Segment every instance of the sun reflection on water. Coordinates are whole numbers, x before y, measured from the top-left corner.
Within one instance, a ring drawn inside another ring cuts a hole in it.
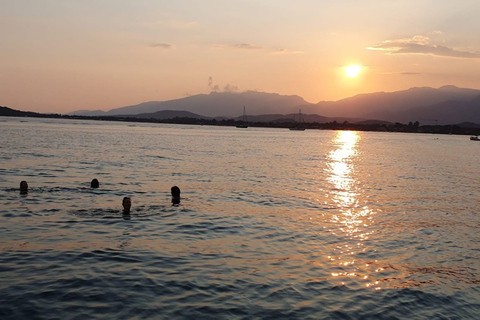
[[[335,213],[331,215],[332,233],[337,237],[338,241],[332,253],[328,258],[331,262],[336,264],[331,273],[332,277],[354,277],[365,281],[365,286],[369,288],[380,289],[378,281],[370,279],[373,271],[370,262],[358,258],[359,254],[364,253],[372,248],[365,248],[364,243],[373,232],[372,227],[373,212],[366,205],[355,168],[355,164],[358,159],[358,145],[361,138],[357,132],[351,131],[339,131],[331,142],[335,148],[327,155],[327,164],[326,168],[327,180],[331,185],[329,197],[331,205],[336,208]]]

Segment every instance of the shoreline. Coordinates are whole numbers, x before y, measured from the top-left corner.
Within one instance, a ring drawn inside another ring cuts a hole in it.
[[[385,123],[385,121],[378,121],[372,120],[372,123],[366,124],[345,122],[341,123],[335,121],[326,123],[308,122],[302,123],[302,128],[306,129],[325,130],[342,130],[357,131],[380,132],[391,132],[414,133],[465,135],[475,136],[480,135],[480,127],[472,127],[456,125],[419,125],[418,121],[414,123],[410,122],[408,124],[398,123]],[[227,119],[220,120],[212,119],[182,118],[178,117],[167,119],[146,119],[124,116],[81,116],[75,115],[45,114],[19,111],[8,108],[13,113],[7,114],[0,114],[0,117],[18,117],[59,119],[86,120],[141,123],[157,123],[207,126],[217,126],[234,127],[245,124],[241,120]],[[289,129],[295,122],[254,122],[248,123],[248,127],[271,128],[280,128]]]

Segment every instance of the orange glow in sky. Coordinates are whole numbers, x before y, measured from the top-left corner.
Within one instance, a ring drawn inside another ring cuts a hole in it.
[[[357,94],[383,91],[388,92],[423,86],[437,87],[449,85],[479,89],[480,45],[475,30],[480,30],[480,2],[471,0],[445,1],[388,1],[376,0],[365,2],[288,0],[268,1],[182,1],[181,5],[174,1],[50,1],[8,0],[2,2],[0,13],[0,105],[20,110],[67,113],[76,110],[106,110],[151,101],[162,101],[215,91],[232,91],[241,92],[250,90],[300,96],[309,102],[332,101],[350,97]],[[361,61],[361,68],[352,66]],[[352,65],[344,71],[342,66]]]

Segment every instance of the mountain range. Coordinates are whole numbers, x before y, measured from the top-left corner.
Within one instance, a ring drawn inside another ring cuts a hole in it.
[[[208,94],[201,94],[173,100],[145,102],[135,105],[118,108],[106,112],[100,110],[94,111],[82,110],[71,113],[71,115],[104,116],[132,116],[144,118],[166,119],[167,114],[171,117],[218,118],[240,118],[245,105],[249,121],[279,121],[291,119],[301,109],[306,122],[349,121],[356,121],[375,120],[405,123],[418,121],[422,124],[437,124],[442,125],[466,122],[480,123],[480,90],[447,86],[438,88],[422,87],[416,87],[401,91],[391,92],[379,92],[359,95],[336,101],[322,101],[318,103],[309,103],[299,96],[251,91],[238,93],[232,92],[212,92]]]

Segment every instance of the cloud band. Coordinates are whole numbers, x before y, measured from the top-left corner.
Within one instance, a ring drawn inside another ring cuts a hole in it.
[[[436,44],[431,44],[429,38],[422,36],[414,36],[416,37],[409,38],[390,40],[382,41],[384,42],[366,48],[369,50],[374,50],[385,51],[391,54],[425,54],[443,57],[464,58],[471,58],[476,59],[480,58],[480,52],[475,52],[463,51]]]

